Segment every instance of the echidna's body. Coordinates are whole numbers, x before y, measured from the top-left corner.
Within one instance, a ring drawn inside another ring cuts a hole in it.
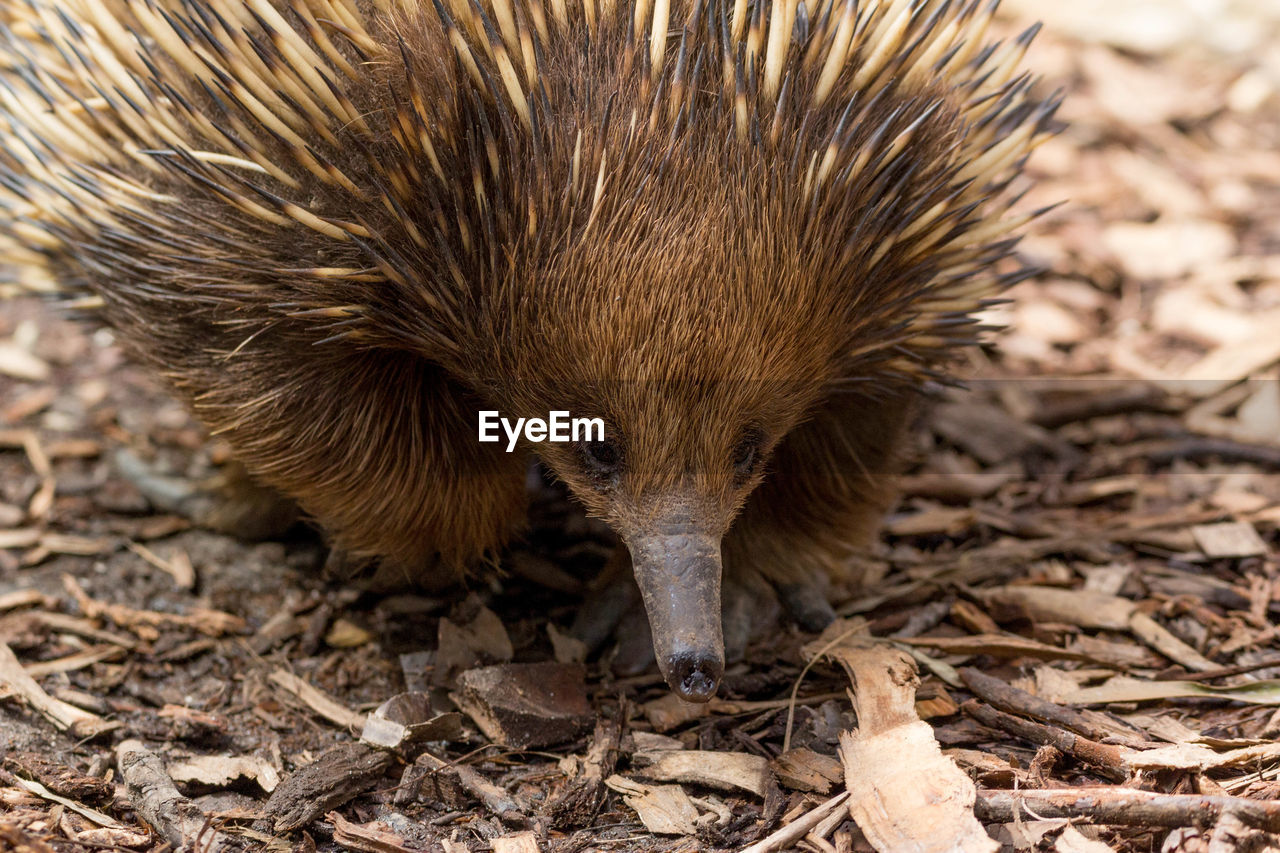
[[[879,508],[912,388],[975,330],[969,315],[998,291],[1014,223],[996,199],[1042,134],[1052,111],[1015,69],[1028,40],[986,45],[989,0],[794,1],[432,0],[2,0],[0,231],[27,284],[87,297],[132,350],[163,373],[257,478],[296,498],[346,551],[450,579],[502,543],[522,518],[525,457],[477,441],[477,409],[530,418],[556,409],[605,418],[607,444],[529,447],[628,543],[667,680],[688,697],[710,696],[721,668],[720,543],[728,580],[806,590],[837,572]]]

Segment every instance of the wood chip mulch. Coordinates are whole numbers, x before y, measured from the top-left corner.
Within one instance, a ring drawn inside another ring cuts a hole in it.
[[[1216,851],[1280,849],[1280,145],[1280,9],[1266,0],[1167,3],[1007,0],[1003,23],[1011,33],[1038,16],[1047,23],[1026,63],[1069,94],[1061,114],[1069,129],[1036,152],[1025,207],[1067,201],[1045,216],[1021,250],[1047,272],[1018,286],[990,317],[1011,330],[968,360],[969,390],[942,390],[917,433],[918,456],[876,547],[858,559],[867,583],[842,598],[839,621],[818,638],[787,628],[731,669],[716,701],[693,707],[672,698],[655,674],[617,679],[567,634],[585,579],[603,563],[611,540],[552,493],[541,504],[530,539],[507,558],[509,577],[458,602],[416,595],[372,596],[322,582],[323,547],[303,528],[284,541],[241,543],[153,510],[112,464],[122,449],[189,480],[215,475],[227,452],[121,354],[108,332],[78,326],[28,298],[0,307],[0,851],[320,850],[563,853],[582,851]]]

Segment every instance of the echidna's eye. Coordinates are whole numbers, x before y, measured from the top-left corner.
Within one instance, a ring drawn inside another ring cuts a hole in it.
[[[623,461],[621,449],[616,442],[606,439],[595,441],[588,441],[581,444],[582,455],[588,467],[592,472],[602,476],[611,476],[619,472]]]
[[[735,449],[732,462],[736,475],[740,478],[745,478],[751,474],[757,461],[763,437],[759,430],[751,429],[741,438]]]

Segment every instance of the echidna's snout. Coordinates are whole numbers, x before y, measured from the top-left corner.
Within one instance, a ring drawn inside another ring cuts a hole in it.
[[[715,695],[724,667],[722,651],[702,650],[700,651],[679,652],[666,660],[666,666],[661,667],[667,681],[672,690],[683,699],[690,702],[707,702]]]
[[[714,696],[724,669],[724,650],[721,621],[721,566],[720,537],[683,520],[657,524],[651,530],[627,538],[636,580],[641,592],[650,624],[655,655],[660,669],[670,688],[688,702],[706,702]]]

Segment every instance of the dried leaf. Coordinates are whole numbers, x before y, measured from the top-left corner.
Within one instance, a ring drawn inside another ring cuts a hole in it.
[[[1228,522],[1210,525],[1195,525],[1191,527],[1191,532],[1201,550],[1210,558],[1265,556],[1268,552],[1267,546],[1257,532],[1253,525],[1247,522]]]
[[[1101,704],[1120,702],[1148,701],[1173,698],[1206,697],[1224,699],[1259,705],[1280,705],[1280,680],[1261,680],[1234,687],[1217,687],[1189,681],[1145,681],[1125,676],[1116,676],[1105,683],[1094,687],[1079,687],[1072,691],[1065,691],[1056,696],[1057,701],[1073,704]]]
[[[641,775],[657,780],[690,783],[726,790],[742,789],[763,797],[770,777],[768,761],[761,756],[744,753],[688,750],[659,750],[652,752],[637,752],[633,757]]]
[[[604,784],[622,794],[625,803],[636,812],[647,829],[655,834],[692,835],[696,833],[697,808],[681,787],[676,785],[646,785],[618,776],[611,776]]]
[[[169,775],[177,783],[197,783],[217,788],[226,788],[239,779],[254,780],[264,792],[271,793],[279,783],[279,773],[265,758],[255,755],[223,756],[206,755],[202,756],[193,756],[167,764],[166,769]]]

